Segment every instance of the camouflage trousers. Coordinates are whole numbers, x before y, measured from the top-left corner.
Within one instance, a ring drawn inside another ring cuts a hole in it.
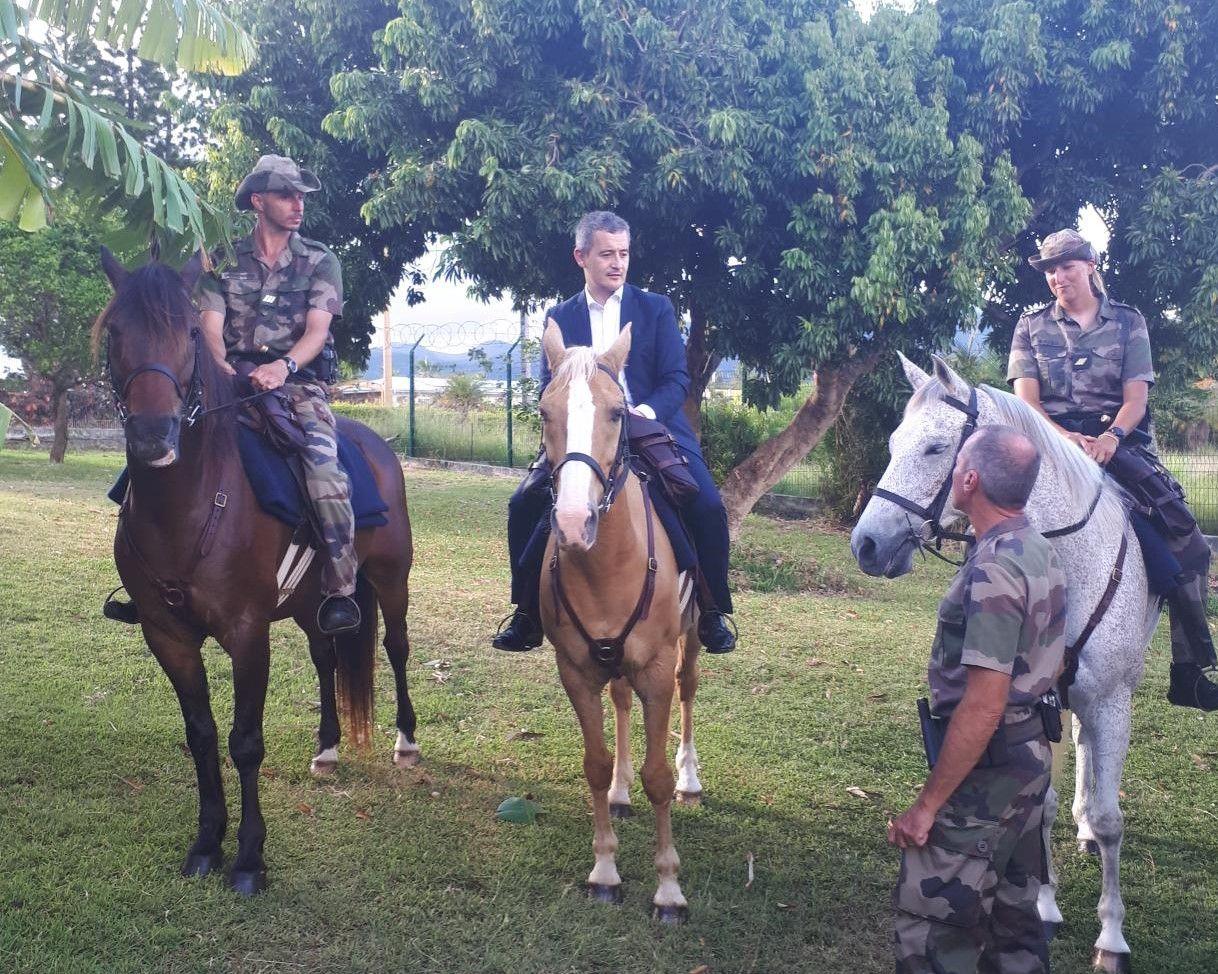
[[[284,386],[291,398],[294,412],[308,438],[307,450],[301,455],[306,488],[321,530],[320,549],[325,559],[322,576],[324,594],[350,595],[354,593],[358,563],[354,545],[354,519],[349,478],[338,462],[335,418],[327,403],[326,391],[320,385],[304,382],[289,382]]]
[[[1169,612],[1172,658],[1177,663],[1194,662],[1203,667],[1214,665],[1210,646],[1200,645],[1201,641],[1192,637],[1185,617],[1190,616],[1204,626],[1208,596],[1208,574],[1210,559],[1210,549],[1199,528],[1195,527],[1192,533],[1184,536],[1166,536],[1168,546],[1184,569],[1184,574],[1192,576],[1169,601]],[[1184,601],[1196,603],[1191,613],[1185,608],[1170,603]]]
[[[925,847],[904,849],[899,880],[893,898],[895,913],[896,974],[1048,974],[1048,949],[1036,902],[1046,863],[1041,834],[1044,801],[1051,769],[1051,749],[1044,737],[1009,748],[1009,763],[1000,768],[974,769],[939,812]]]

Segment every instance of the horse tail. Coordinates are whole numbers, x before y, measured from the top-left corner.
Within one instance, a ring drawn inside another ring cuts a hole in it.
[[[365,748],[371,744],[374,702],[373,691],[378,614],[374,587],[362,574],[358,574],[354,598],[361,611],[361,624],[359,630],[335,636],[338,707],[344,723],[344,738],[358,748]]]

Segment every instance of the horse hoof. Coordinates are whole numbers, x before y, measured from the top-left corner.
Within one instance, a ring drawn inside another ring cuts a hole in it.
[[[1118,953],[1099,948],[1094,951],[1092,964],[1093,969],[1110,974],[1128,974],[1131,970],[1130,955],[1126,953]]]
[[[689,806],[700,806],[702,803],[702,791],[691,792],[679,790],[675,792],[675,799],[678,804]]]
[[[242,871],[234,870],[229,876],[229,884],[233,891],[242,897],[252,897],[264,891],[267,885],[266,869],[258,870]]]
[[[401,750],[395,749],[393,756],[393,762],[399,769],[404,769],[416,766],[421,762],[421,752],[418,750]]]
[[[663,905],[653,904],[652,911],[652,918],[665,925],[681,925],[687,922],[689,917],[689,910],[687,905]]]
[[[1045,939],[1047,943],[1051,943],[1055,938],[1061,927],[1061,922],[1052,922],[1042,921],[1042,926]]]
[[[317,778],[330,777],[336,773],[338,762],[334,760],[320,760],[315,758],[310,763],[309,769],[312,776]]]
[[[609,805],[610,818],[625,819],[633,817],[634,813],[632,806],[628,803],[614,802]]]
[[[181,874],[185,877],[204,877],[219,870],[222,864],[222,853],[201,854],[193,853],[188,855],[181,869]]]
[[[621,884],[612,885],[593,883],[586,883],[586,889],[588,897],[597,902],[619,905],[623,902],[623,893]]]
[[[1101,853],[1099,843],[1092,839],[1080,840],[1078,844],[1080,852],[1095,857],[1099,857]]]

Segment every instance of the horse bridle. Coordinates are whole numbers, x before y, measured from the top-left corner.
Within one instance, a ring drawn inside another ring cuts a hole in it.
[[[194,346],[191,376],[185,393],[175,372],[161,363],[148,363],[137,366],[126,378],[120,387],[115,377],[110,352],[110,342],[106,342],[106,366],[116,410],[121,423],[125,426],[131,414],[127,399],[132,384],[139,376],[149,373],[159,374],[172,383],[175,393],[182,404],[182,421],[189,428],[205,413],[203,406],[204,392],[202,380],[201,359],[203,341],[200,330],[196,327],[191,329],[190,336]]]
[[[625,416],[620,425],[618,442],[615,457],[607,474],[599,462],[591,455],[576,451],[567,452],[551,472],[551,492],[552,500],[557,500],[557,480],[560,469],[570,462],[581,462],[588,466],[599,480],[603,490],[603,495],[597,507],[598,512],[602,517],[609,511],[617,497],[630,471],[629,441]],[[617,376],[604,364],[598,362],[596,367],[610,378],[623,393]]]
[[[929,526],[930,538],[926,539],[911,531],[920,546],[924,546],[926,541],[934,541],[936,553],[944,540],[954,540],[968,543],[974,540],[973,536],[943,528],[940,521],[950,495],[954,470],[962,448],[978,427],[977,391],[970,386],[968,403],[946,394],[941,401],[963,413],[966,419],[953,455],[948,473],[931,503],[925,508],[903,496],[879,487],[873,489],[872,494],[893,503],[919,517]]]

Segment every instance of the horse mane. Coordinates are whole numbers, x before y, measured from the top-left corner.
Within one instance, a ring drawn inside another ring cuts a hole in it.
[[[983,384],[979,388],[994,405],[1000,423],[1008,425],[1029,438],[1040,453],[1043,465],[1050,465],[1061,473],[1072,494],[1068,499],[1072,509],[1084,512],[1089,509],[1097,490],[1102,492],[1092,518],[1107,532],[1118,532],[1124,529],[1126,512],[1124,491],[1094,462],[1079,449],[1061,436],[1039,412],[1010,392]],[[932,377],[913,394],[906,407],[906,414],[929,404],[942,401],[948,392],[938,378]]]
[[[582,378],[590,382],[595,376],[597,368],[598,356],[592,348],[587,346],[574,346],[568,348],[565,356],[553,376],[553,382],[563,385],[569,384],[573,379]]]
[[[180,274],[166,264],[153,261],[129,273],[92,327],[92,342],[96,358],[111,322],[120,316],[133,336],[146,341],[151,348],[164,348],[200,325],[198,311]],[[215,410],[200,421],[201,430],[214,439],[210,449],[218,451],[233,443],[234,410],[221,408],[231,405],[236,397],[233,377],[222,371],[200,333],[198,340],[203,343],[196,360],[203,389],[203,403],[206,410]]]

